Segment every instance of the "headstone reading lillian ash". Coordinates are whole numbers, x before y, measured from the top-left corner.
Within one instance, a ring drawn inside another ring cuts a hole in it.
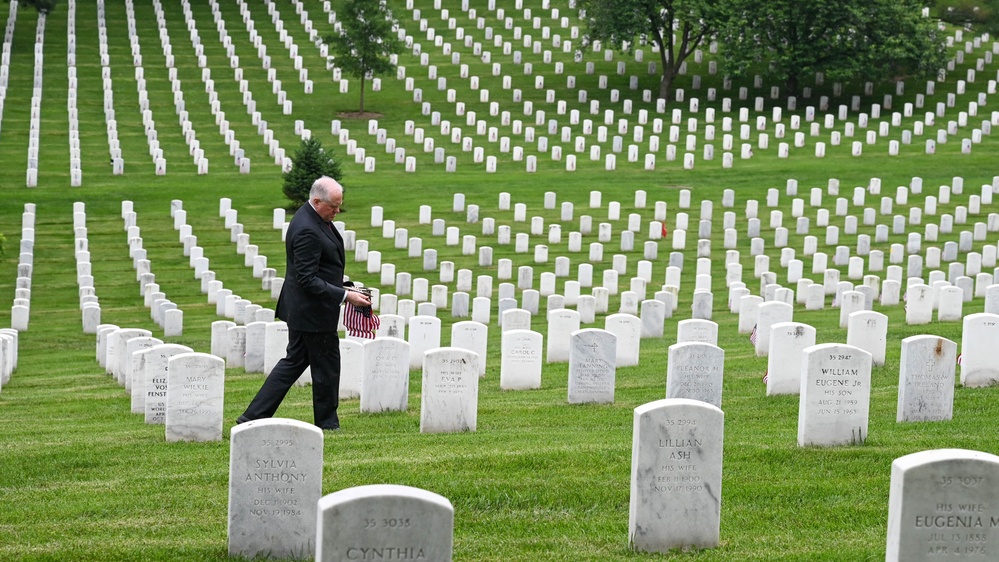
[[[634,413],[629,522],[629,543],[633,549],[646,552],[663,552],[678,548],[710,548],[718,546],[720,539],[720,526],[724,414],[719,408],[701,401],[684,399],[663,399],[639,406]]]

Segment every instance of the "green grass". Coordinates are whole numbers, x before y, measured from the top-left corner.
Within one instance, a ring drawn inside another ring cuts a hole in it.
[[[811,144],[777,160],[776,145],[724,171],[719,157],[688,170],[660,159],[655,173],[621,160],[613,174],[581,154],[575,174],[540,154],[535,175],[481,138],[475,144],[500,157],[499,174],[490,174],[438,134],[399,82],[385,77],[382,92],[368,92],[368,110],[385,114],[379,121],[418,161],[417,173],[407,174],[366,133],[366,121],[345,121],[355,139],[378,159],[378,173],[364,174],[329,134],[329,120],[357,106],[356,82],[348,95],[336,94],[317,52],[307,41],[290,5],[278,5],[316,81],[316,94],[305,95],[262,6],[249,6],[296,111],[281,117],[234,3],[219,3],[258,105],[285,149],[294,148],[293,119],[302,119],[336,156],[345,158],[346,212],[340,217],[399,271],[439,280],[368,224],[372,205],[457,266],[495,275],[496,267],[480,267],[418,223],[419,205],[432,205],[433,215],[495,247],[495,258],[535,267],[535,283],[567,246],[551,247],[549,264],[533,264],[533,254],[515,254],[451,211],[452,195],[460,192],[486,216],[526,233],[530,223],[512,223],[512,211],[497,211],[498,193],[505,190],[548,224],[559,222],[559,211],[542,209],[544,191],[575,204],[575,221],[563,225],[563,241],[585,213],[604,223],[609,201],[622,202],[622,221],[610,221],[619,233],[632,211],[651,221],[653,201],[667,201],[671,225],[678,208],[678,186],[692,189],[691,226],[696,226],[700,199],[714,200],[712,270],[719,343],[726,351],[723,403],[726,419],[720,546],[712,550],[658,555],[635,555],[627,544],[633,408],[665,396],[666,351],[679,320],[689,317],[696,239],[689,235],[679,309],[662,340],[643,340],[640,366],[618,369],[614,405],[568,406],[566,365],[545,365],[542,390],[522,392],[499,391],[499,331],[492,325],[486,375],[481,385],[476,433],[425,436],[419,433],[420,376],[412,373],[408,412],[361,416],[355,400],[342,404],[343,432],[326,436],[323,492],[376,483],[406,484],[442,494],[455,506],[455,560],[473,561],[695,560],[702,561],[858,561],[884,558],[890,462],[903,454],[955,446],[996,453],[996,388],[956,389],[953,422],[897,424],[895,418],[900,340],[928,332],[960,341],[960,324],[905,325],[902,308],[879,309],[890,317],[887,363],[872,372],[870,437],[862,447],[797,448],[797,398],[767,397],[761,379],[767,359],[757,357],[725,307],[722,213],[736,212],[745,282],[755,291],[744,213],[746,200],[759,198],[768,254],[778,264],[763,198],[769,188],[781,189],[780,206],[799,257],[804,240],[794,233],[785,181],[797,178],[800,197],[838,177],[843,198],[878,176],[886,196],[915,176],[924,177],[924,194],[910,196],[909,206],[917,206],[954,176],[964,176],[966,194],[940,210],[947,213],[999,173],[996,139],[988,136],[966,156],[953,141],[927,157],[918,141],[890,159],[884,141],[853,159],[847,142],[814,160]],[[218,198],[230,197],[254,245],[283,273],[283,243],[271,224],[271,210],[284,205],[280,176],[243,107],[206,4],[191,3],[221,103],[254,167],[251,176],[239,175],[214,124],[179,8],[164,7],[191,118],[211,164],[209,176],[197,176],[176,122],[151,4],[135,3],[149,95],[168,162],[168,176],[155,177],[142,130],[122,3],[108,2],[107,13],[116,107],[127,175],[114,177],[107,164],[94,6],[81,2],[77,10],[79,95],[84,187],[69,189],[65,74],[66,12],[63,4],[47,20],[39,188],[24,188],[35,15],[23,10],[18,18],[0,141],[0,230],[8,238],[0,266],[0,303],[12,302],[23,204],[38,205],[30,328],[20,336],[20,366],[0,396],[0,560],[227,560],[228,430],[261,384],[262,377],[231,368],[226,372],[225,441],[217,443],[165,443],[162,426],[148,426],[129,412],[129,399],[94,360],[94,336],[82,334],[73,257],[72,201],[85,202],[93,272],[105,322],[156,330],[141,302],[120,216],[121,200],[132,200],[157,284],[185,313],[185,335],[169,340],[207,353],[215,307],[206,303],[172,227],[170,200],[180,199],[212,269],[226,287],[258,304],[274,306],[238,255],[218,214]],[[419,29],[401,3],[393,3],[398,17],[473,110],[488,115],[488,108]],[[600,73],[625,93],[627,80],[595,54],[597,72],[589,76],[564,53],[554,54],[602,106],[618,108],[595,83]],[[458,172],[449,174],[401,132],[405,120],[414,120],[459,160]],[[399,60],[444,117],[471,133],[410,52]],[[809,313],[796,306],[795,319],[816,326],[818,343],[846,341],[835,309]],[[505,109],[510,97],[490,70],[439,26]],[[282,417],[311,420],[311,390],[294,388],[279,411]],[[545,93],[493,48],[525,95],[541,109]],[[523,48],[548,87],[562,91],[566,80]],[[661,241],[649,295],[659,287],[671,245]],[[647,228],[642,226],[621,285],[635,272]],[[444,2],[468,33],[485,39],[454,2]],[[376,287],[379,279],[351,261],[348,275]],[[655,79],[630,58],[628,73],[642,76],[642,88],[655,88]],[[954,119],[973,97],[970,89],[939,123]],[[721,209],[721,192],[729,187],[738,193],[734,209]],[[636,189],[648,191],[647,209],[631,209]],[[589,191],[602,191],[604,208],[588,210]],[[317,25],[325,21],[319,1],[305,3]],[[594,279],[619,251],[609,243]],[[701,68],[707,87],[719,87],[720,112],[721,82]],[[447,343],[453,318],[440,310]],[[894,88],[881,84],[865,107]],[[838,105],[863,86],[848,84]],[[813,235],[825,240],[808,206]],[[912,82],[897,107],[920,90]],[[10,325],[9,307],[2,306],[0,325]],[[981,82],[997,70],[994,63],[978,74]],[[570,107],[589,111],[569,92]],[[573,269],[587,257],[570,253]],[[841,234],[841,244],[855,246],[855,238]],[[690,74],[679,80],[691,96]],[[540,315],[533,329],[548,332]],[[978,298],[964,312],[981,311]],[[427,15],[431,2],[417,2]]]

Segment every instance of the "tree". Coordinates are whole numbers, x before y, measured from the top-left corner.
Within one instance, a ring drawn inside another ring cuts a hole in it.
[[[46,14],[53,10],[57,4],[57,0],[20,0],[18,4],[21,7],[32,7],[36,8],[38,12]],[[11,0],[5,0],[9,3]]]
[[[307,202],[312,185],[318,177],[327,176],[339,181],[342,177],[342,173],[339,163],[324,150],[320,141],[313,138],[302,141],[292,158],[292,166],[290,170],[283,174],[283,193],[292,203],[295,208],[299,207]]]
[[[638,35],[646,35],[658,48],[662,70],[659,93],[659,98],[670,101],[673,91],[673,83],[684,61],[706,40],[712,36],[726,18],[727,0],[580,0],[579,5],[585,12],[586,31],[585,44],[598,40],[616,46],[633,42]]]
[[[771,74],[784,81],[787,95],[798,95],[801,77],[811,72],[822,72],[831,79],[841,81],[862,77],[871,81],[908,75],[919,77],[934,75],[945,63],[944,45],[935,21],[922,17],[919,0],[810,0],[806,2],[791,2],[784,0],[733,0],[733,16],[719,34],[728,74],[741,75],[754,65],[766,64]]]
[[[389,56],[402,50],[402,44],[395,35],[393,29],[397,24],[384,0],[346,0],[343,10],[339,11],[341,27],[338,33],[324,37],[324,41],[329,44],[334,63],[347,75],[360,79],[360,112],[364,113],[364,99],[366,79],[375,75],[390,72],[395,68]]]

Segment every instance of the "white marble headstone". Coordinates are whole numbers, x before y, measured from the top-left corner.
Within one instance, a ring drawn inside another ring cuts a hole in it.
[[[817,345],[804,350],[802,358],[803,373],[799,401],[798,446],[830,446],[850,444],[862,444],[866,439],[868,430],[871,384],[871,373],[872,359],[870,353],[855,347],[843,344],[830,343]]]
[[[629,519],[629,544],[635,550],[647,552],[666,552],[672,549],[709,548],[718,546],[720,541],[722,465],[724,430],[724,413],[717,407],[697,400],[679,399],[663,399],[639,406],[634,412]]]
[[[252,558],[259,556],[302,559],[312,557],[316,546],[316,525],[319,499],[322,495],[323,452],[324,434],[318,427],[296,420],[272,418],[252,421],[232,427],[230,438],[228,525],[228,555]]]
[[[478,403],[479,356],[477,352],[451,347],[429,350],[424,355],[420,429],[421,433],[441,433],[471,431],[476,431]]]
[[[610,331],[589,328],[575,331],[571,334],[569,360],[568,402],[573,404],[582,403],[613,403],[614,399],[616,370],[617,336]]]
[[[195,352],[176,355],[168,359],[166,414],[166,441],[217,441],[222,439],[223,407],[225,363],[222,359],[209,354]]]

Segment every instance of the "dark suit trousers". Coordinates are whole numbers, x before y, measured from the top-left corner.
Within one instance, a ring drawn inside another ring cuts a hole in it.
[[[324,429],[339,427],[337,412],[340,372],[339,338],[337,332],[305,332],[289,329],[289,341],[285,357],[277,363],[241,418],[245,421],[273,417],[290,388],[298,379],[307,367],[311,366],[314,418],[315,425]]]

